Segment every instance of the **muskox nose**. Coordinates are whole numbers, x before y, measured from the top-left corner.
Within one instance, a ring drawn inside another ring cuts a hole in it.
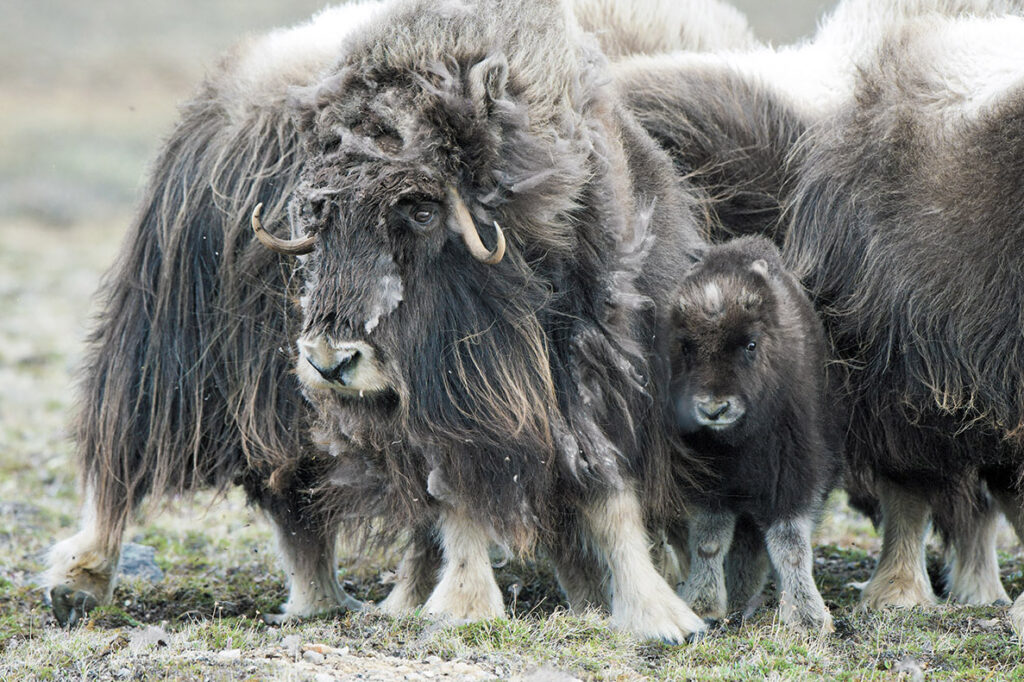
[[[744,413],[741,400],[734,396],[720,397],[700,396],[695,399],[695,408],[697,421],[704,426],[713,427],[725,427],[733,424],[740,419]]]
[[[374,351],[368,344],[358,341],[336,341],[321,335],[308,335],[298,339],[297,344],[301,357],[298,369],[299,378],[309,386],[316,388],[329,388],[362,392],[366,391],[375,392],[384,389],[384,382],[376,363]]]
[[[353,350],[335,355],[334,359],[338,362],[332,366],[323,367],[317,364],[314,360],[310,359],[309,362],[313,367],[325,380],[339,383],[343,385],[346,383],[346,373],[353,369],[361,356],[360,350],[352,349]]]
[[[727,400],[709,400],[698,403],[697,408],[701,416],[705,419],[711,421],[715,421],[729,410],[731,403]]]

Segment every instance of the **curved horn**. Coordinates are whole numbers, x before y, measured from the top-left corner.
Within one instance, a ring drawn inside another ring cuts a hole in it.
[[[259,202],[254,209],[251,218],[251,223],[257,239],[268,248],[278,253],[289,255],[304,255],[310,253],[313,249],[317,240],[317,236],[313,235],[302,238],[287,240],[281,239],[271,234],[264,229],[260,220],[260,215],[263,204]]]
[[[506,241],[502,230],[495,220],[494,225],[496,232],[497,243],[493,251],[489,251],[484,245],[475,226],[473,219],[467,207],[455,189],[449,185],[448,192],[449,198],[454,210],[455,230],[462,238],[464,243],[474,258],[483,263],[491,265],[499,263],[503,258],[506,246]]]

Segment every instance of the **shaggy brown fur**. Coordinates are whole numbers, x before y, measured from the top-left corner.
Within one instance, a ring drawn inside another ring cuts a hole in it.
[[[561,3],[483,0],[477,5],[401,1],[381,11],[338,49],[339,62],[311,71],[280,69],[286,83],[241,94],[229,68],[190,104],[159,165],[136,230],[107,284],[107,301],[87,365],[79,443],[98,521],[55,549],[49,576],[60,618],[72,621],[83,594],[100,601],[110,595],[78,575],[115,561],[125,517],[147,492],[168,493],[237,480],[274,521],[293,581],[286,616],[357,606],[340,591],[333,575],[333,539],[340,524],[382,533],[437,523],[446,568],[427,605],[441,615],[475,614],[467,595],[488,593],[487,538],[527,551],[538,536],[573,560],[565,524],[594,547],[614,577],[613,617],[618,625],[643,636],[679,640],[704,626],[655,573],[646,547],[635,489],[645,485],[654,506],[675,504],[658,408],[664,386],[649,345],[670,281],[700,239],[670,162],[613,97],[601,57]],[[317,235],[316,249],[295,269],[251,240],[244,218],[262,200],[266,226],[280,225],[285,202],[293,233]],[[334,375],[312,364],[314,343],[355,342],[379,382],[365,392],[323,385]],[[495,220],[509,239],[507,253],[499,264],[479,263],[450,229],[453,191],[463,198],[484,241],[493,242]],[[79,548],[95,546],[102,535],[101,562],[79,565]],[[307,408],[288,369],[294,361],[306,385]],[[469,564],[474,567],[465,592],[452,573]],[[291,349],[298,334],[309,342],[298,358]]]

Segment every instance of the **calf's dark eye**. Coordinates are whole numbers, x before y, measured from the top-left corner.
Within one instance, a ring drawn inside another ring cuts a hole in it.
[[[756,349],[757,345],[755,341],[751,341],[746,344],[745,350],[749,353],[753,353]]]

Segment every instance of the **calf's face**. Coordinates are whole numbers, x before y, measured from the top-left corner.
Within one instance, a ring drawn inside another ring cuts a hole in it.
[[[677,292],[669,343],[672,375],[671,396],[676,427],[680,433],[688,434],[700,431],[727,432],[741,429],[753,408],[771,396],[765,396],[769,366],[765,356],[775,351],[771,328],[771,295],[762,260],[740,266],[711,259],[701,264],[681,284]]]

